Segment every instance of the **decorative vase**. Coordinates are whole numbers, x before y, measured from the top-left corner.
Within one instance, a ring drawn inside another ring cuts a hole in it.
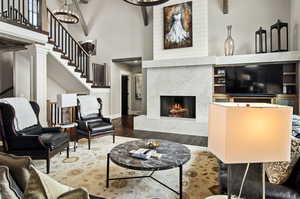
[[[225,56],[232,56],[234,54],[234,50],[235,46],[234,45],[234,41],[231,35],[231,33],[232,25],[228,25],[227,28],[228,37],[227,38],[225,41],[225,46],[224,44],[225,52]]]

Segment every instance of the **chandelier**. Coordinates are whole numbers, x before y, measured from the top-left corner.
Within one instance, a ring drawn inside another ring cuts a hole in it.
[[[153,6],[165,3],[169,1],[170,0],[124,0],[125,2],[138,6]]]
[[[73,24],[77,24],[79,21],[79,16],[74,11],[74,7],[72,10],[70,3],[68,6],[67,0],[65,0],[65,2],[62,8],[58,10],[54,10],[53,13],[57,18],[60,22],[64,23]]]

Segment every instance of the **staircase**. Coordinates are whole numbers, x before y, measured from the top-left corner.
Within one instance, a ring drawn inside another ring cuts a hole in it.
[[[61,63],[66,66],[68,66],[67,69],[68,70],[76,76],[78,80],[85,84],[89,85],[89,88],[109,88],[109,86],[98,86],[94,80],[95,78],[95,68],[93,68],[94,73],[91,75],[92,70],[90,60],[90,56],[76,40],[72,36],[63,25],[53,14],[49,9],[47,9],[49,22],[49,35],[48,46],[53,50],[49,52]]]
[[[109,88],[109,86],[104,85],[100,85],[93,79],[100,79],[94,76],[100,71],[90,63],[90,56],[83,48],[73,37],[64,26],[49,9],[45,10],[42,9],[42,4],[46,0],[0,0],[0,21],[2,21],[29,29],[38,32],[43,33],[48,35],[48,42],[46,45],[49,50],[49,54],[53,56],[56,60],[58,62],[89,90],[99,88]],[[43,12],[47,12],[48,22],[48,31],[46,32],[42,30],[42,16]]]

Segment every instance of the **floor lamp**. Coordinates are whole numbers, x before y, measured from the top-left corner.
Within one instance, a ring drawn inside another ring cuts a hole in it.
[[[209,114],[209,119],[208,150],[218,157],[225,165],[247,163],[249,167],[249,163],[262,163],[282,161],[290,161],[290,155],[292,123],[292,114],[293,110],[291,107],[269,104],[249,103],[251,104],[241,103],[215,103],[210,105]],[[263,199],[265,198],[265,173],[263,165],[262,181]],[[229,172],[228,177],[229,181],[227,187],[229,188],[227,198],[231,198],[231,172]],[[245,172],[239,196],[240,198],[245,178],[247,172]]]

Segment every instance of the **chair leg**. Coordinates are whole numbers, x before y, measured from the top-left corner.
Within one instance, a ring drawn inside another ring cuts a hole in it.
[[[91,147],[91,140],[92,139],[88,138],[88,148],[90,151]]]
[[[115,144],[115,133],[113,133],[113,144]]]
[[[67,158],[69,158],[70,150],[68,145],[67,150]]]
[[[48,156],[46,160],[47,174],[51,173],[50,172],[50,159]]]

